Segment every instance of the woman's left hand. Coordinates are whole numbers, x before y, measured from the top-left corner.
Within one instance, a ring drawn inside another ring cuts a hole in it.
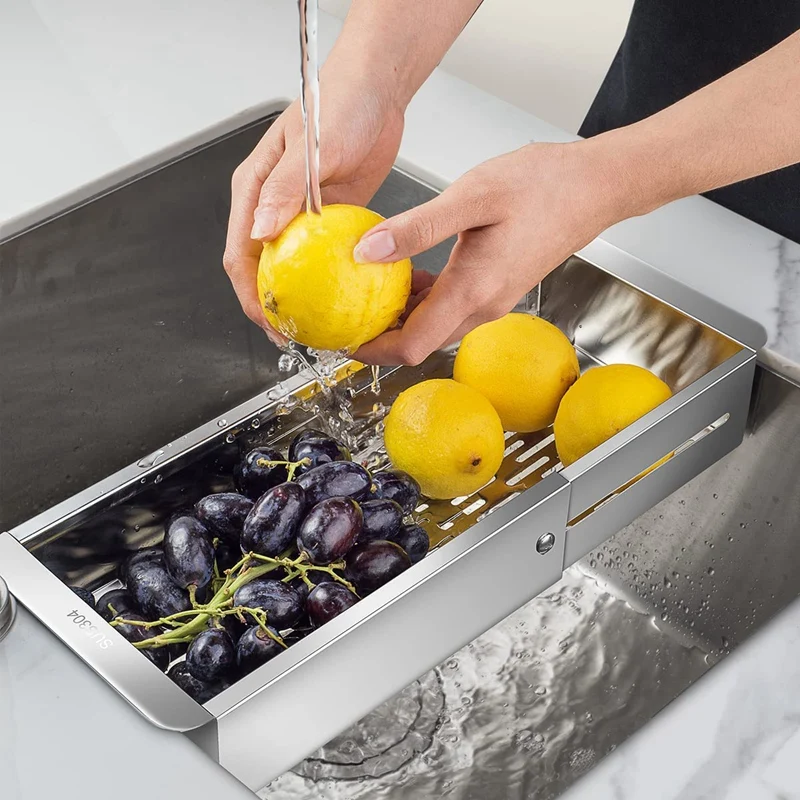
[[[607,146],[601,138],[564,144],[535,144],[491,160],[470,171],[433,200],[383,222],[364,235],[354,251],[356,259],[363,262],[389,262],[416,255],[456,234],[459,238],[443,271],[437,277],[416,271],[412,295],[402,327],[387,332],[362,347],[354,356],[363,363],[417,365],[438,349],[462,338],[471,329],[507,314],[548,273],[614,223],[637,213],[637,200],[625,187],[626,171],[612,168],[614,159],[606,158]]]

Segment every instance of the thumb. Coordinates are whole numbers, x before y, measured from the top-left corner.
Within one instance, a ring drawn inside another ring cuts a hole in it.
[[[301,210],[305,201],[305,158],[301,148],[295,147],[285,152],[262,186],[257,207],[254,213],[254,222],[250,238],[263,241],[270,241],[278,236]]]
[[[361,263],[392,262],[419,254],[455,235],[470,229],[492,224],[499,221],[499,212],[486,202],[486,194],[475,181],[461,179],[431,201],[384,221],[364,234],[354,250],[354,259]]]

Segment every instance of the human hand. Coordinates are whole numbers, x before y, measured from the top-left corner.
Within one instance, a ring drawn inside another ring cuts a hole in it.
[[[232,180],[232,199],[226,247],[223,262],[245,313],[278,345],[286,340],[266,322],[257,294],[256,278],[262,242],[274,239],[303,208],[305,201],[305,157],[303,124],[300,103],[296,100],[272,125],[254,150],[236,170]],[[365,206],[390,171],[398,151],[403,129],[403,110],[379,84],[340,68],[321,75],[320,142],[320,177],[323,203],[347,203]]]
[[[355,250],[355,259],[365,262],[391,262],[418,254],[458,233],[458,239],[447,264],[438,277],[416,271],[411,298],[402,327],[386,332],[358,350],[354,357],[365,363],[417,365],[436,350],[461,339],[469,330],[506,314],[551,271],[612,224],[640,212],[637,197],[626,188],[624,170],[616,170],[605,141],[589,140],[565,144],[535,144],[488,161],[467,173],[435,199],[379,224],[364,235]]]

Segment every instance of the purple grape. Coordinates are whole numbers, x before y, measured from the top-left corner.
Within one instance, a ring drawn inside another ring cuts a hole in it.
[[[363,516],[363,523],[359,541],[365,541],[373,539],[393,540],[402,527],[403,511],[398,503],[389,499],[377,499],[360,503]]]
[[[372,540],[357,545],[348,553],[346,560],[345,577],[354,584],[358,592],[362,597],[374,591],[411,566],[410,558],[401,547],[393,542],[381,540]]]
[[[428,552],[430,548],[430,540],[426,531],[420,526],[416,524],[410,524],[402,527],[390,540],[396,543],[407,553],[412,564],[419,562]]]
[[[208,530],[213,536],[233,542],[237,542],[241,534],[244,522],[253,506],[253,501],[241,494],[229,492],[209,495],[198,501],[194,508],[195,516]]]
[[[247,624],[240,621],[236,615],[227,615],[210,619],[208,623],[209,629],[213,629],[218,628],[226,631],[235,645],[239,640],[241,636],[248,628]]]
[[[110,621],[117,616],[125,617],[138,612],[134,599],[127,589],[112,589],[104,594],[97,602],[95,607],[97,611],[105,620]],[[114,611],[110,610],[113,606]]]
[[[400,470],[392,470],[378,473],[373,478],[373,482],[376,489],[376,497],[394,500],[399,504],[406,515],[412,513],[419,503],[421,496],[419,484],[407,473]]]
[[[313,507],[301,525],[297,539],[298,550],[306,553],[312,564],[325,565],[341,559],[355,543],[361,530],[362,522],[362,513],[357,503],[349,497],[334,497],[322,501]]]
[[[235,544],[225,540],[220,540],[215,549],[215,559],[220,575],[223,576],[226,570],[233,568],[242,558],[242,553],[239,544]]]
[[[359,598],[340,583],[326,582],[317,586],[310,592],[307,602],[307,609],[310,621],[314,627],[318,628],[358,602]]]
[[[139,642],[152,638],[162,632],[158,627],[149,628],[124,623],[114,626],[115,630],[132,643]],[[170,659],[167,647],[153,647],[155,648],[139,649],[141,653],[163,671],[167,669]],[[138,614],[132,613],[125,616],[125,620],[144,622],[149,621]]]
[[[253,552],[266,556],[275,557],[284,551],[293,543],[306,510],[306,501],[304,489],[296,483],[283,483],[267,491],[254,506],[245,521],[241,537],[241,546],[244,552]]]
[[[185,589],[192,585],[202,588],[208,585],[213,575],[214,553],[208,530],[200,521],[190,516],[183,516],[173,519],[166,532],[163,543],[166,568],[176,585]]]
[[[248,674],[264,664],[279,654],[285,649],[259,626],[254,626],[246,630],[238,641],[236,657],[239,670],[241,675]]]
[[[336,461],[351,461],[351,455],[348,449],[339,441],[318,430],[307,430],[300,433],[295,437],[290,445],[288,453],[288,461],[297,462],[307,459],[310,463],[299,467],[296,474],[300,475],[320,465]]]
[[[277,485],[286,481],[288,477],[288,472],[285,465],[269,466],[257,463],[261,461],[277,462],[285,460],[280,452],[269,448],[260,447],[251,450],[237,466],[234,473],[234,478],[237,490],[255,502],[265,492]]]
[[[170,679],[197,702],[201,704],[207,702],[230,685],[225,681],[208,682],[199,680],[192,675],[186,661],[173,665],[167,674]]]
[[[368,499],[371,493],[372,480],[367,470],[357,463],[346,461],[334,461],[314,468],[299,477],[296,482],[306,491],[306,499],[309,506],[313,506],[325,499],[336,497],[350,497],[358,501]]]
[[[186,664],[192,676],[201,681],[212,682],[225,678],[233,669],[235,662],[235,647],[230,637],[226,631],[216,628],[210,628],[200,633],[191,643],[186,654]]]
[[[188,592],[176,586],[162,562],[157,560],[140,560],[128,568],[128,589],[133,597],[137,607],[147,616],[153,619],[158,619],[192,608]]]
[[[279,581],[266,577],[261,577],[254,580],[238,589],[234,596],[234,605],[244,607],[261,609],[266,612],[268,624],[277,630],[282,630],[292,627],[303,615],[303,599],[297,591],[290,586]]]
[[[159,547],[152,547],[140,550],[130,555],[122,563],[119,570],[119,577],[123,584],[128,584],[129,580],[129,572],[135,566],[147,562],[153,562],[163,566],[164,562],[164,557],[163,548]]]

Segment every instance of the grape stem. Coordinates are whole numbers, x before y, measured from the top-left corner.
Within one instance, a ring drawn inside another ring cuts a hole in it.
[[[307,559],[307,555],[304,551],[299,557],[293,560],[289,559],[278,559],[283,563],[279,564],[288,570],[289,575],[282,582],[287,582],[299,576],[311,590],[316,586],[308,576],[307,572],[314,571],[323,572],[331,576],[334,581],[342,584],[355,594],[357,594],[353,585],[343,577],[337,574],[335,570],[344,568],[344,562],[340,561],[326,566],[320,566],[308,563],[304,563]],[[255,560],[275,560],[267,557],[251,554]]]
[[[293,481],[296,471],[303,466],[307,466],[311,464],[311,458],[304,458],[298,461],[271,460],[263,458],[259,458],[255,463],[259,466],[273,468],[279,466],[287,466],[287,482]]]
[[[289,557],[292,550],[288,550],[277,557],[265,556],[251,552],[244,555],[240,561],[225,572],[225,580],[207,604],[197,604],[192,590],[197,588],[190,585],[190,597],[194,607],[150,622],[146,622],[118,617],[110,623],[115,627],[125,624],[146,628],[167,627],[171,629],[143,641],[132,643],[139,649],[157,648],[191,640],[206,628],[210,620],[234,614],[244,621],[243,614],[249,614],[269,637],[285,647],[283,640],[268,628],[267,614],[264,610],[234,605],[233,597],[239,588],[276,569],[283,567],[288,574],[284,581],[299,576],[311,589],[315,586],[307,574],[311,571],[324,572],[356,594],[355,587],[334,570],[344,568],[344,562],[339,562],[326,566],[319,566],[307,563],[307,554],[303,553],[293,559]]]

